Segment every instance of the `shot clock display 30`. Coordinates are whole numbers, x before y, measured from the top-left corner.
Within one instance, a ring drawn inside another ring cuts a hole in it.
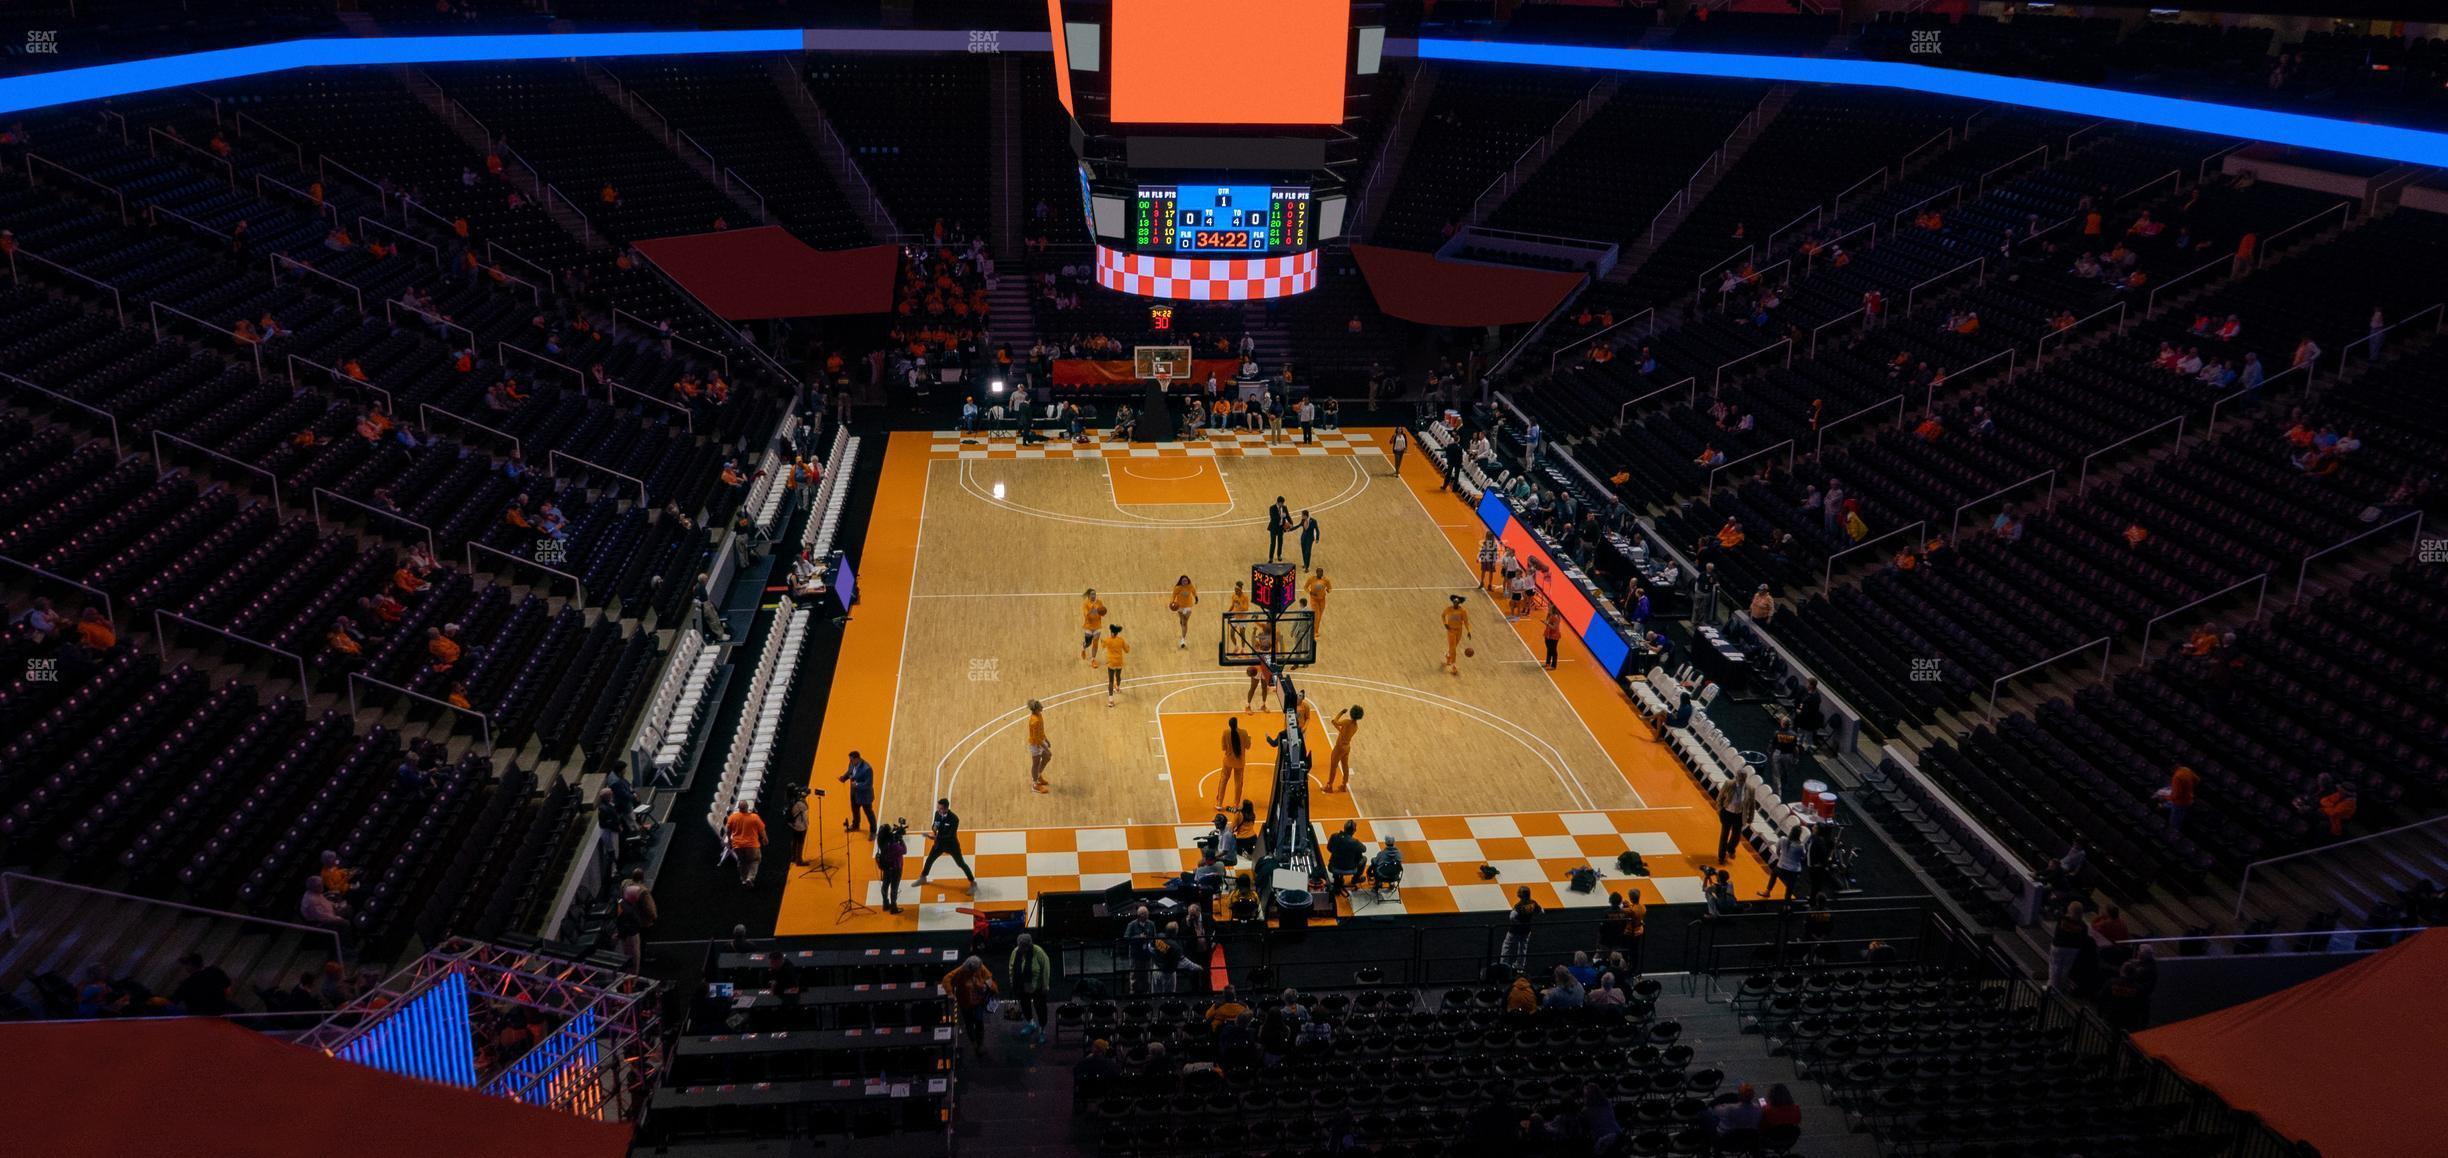
[[[1312,246],[1311,192],[1307,187],[1228,185],[1142,185],[1137,186],[1133,209],[1132,240],[1137,251],[1208,255],[1256,255],[1307,250]]]

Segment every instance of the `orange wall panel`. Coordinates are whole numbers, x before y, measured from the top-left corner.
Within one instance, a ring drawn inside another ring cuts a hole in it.
[[[1348,0],[1114,0],[1108,60],[1112,86],[1111,120],[1116,124],[1215,124],[1330,125],[1342,122],[1352,20]]]

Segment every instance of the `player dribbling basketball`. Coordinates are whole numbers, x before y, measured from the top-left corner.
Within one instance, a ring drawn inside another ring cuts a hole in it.
[[[1177,615],[1180,629],[1179,648],[1187,649],[1187,630],[1191,620],[1193,609],[1198,601],[1197,591],[1190,577],[1185,574],[1177,577],[1168,606]]]
[[[1440,614],[1447,640],[1447,649],[1443,666],[1449,673],[1458,675],[1457,653],[1466,637],[1472,637],[1470,618],[1465,605],[1466,597],[1457,594],[1449,596],[1449,606]]]
[[[1051,759],[1051,749],[1047,738],[1040,700],[1028,700],[1027,747],[1030,759],[1030,774],[1033,790],[1039,793],[1048,793],[1050,789],[1043,774]]]
[[[1098,659],[1097,650],[1100,634],[1108,608],[1100,600],[1095,589],[1091,588],[1084,591],[1082,607],[1082,632],[1081,657],[1084,662],[1096,663]]]

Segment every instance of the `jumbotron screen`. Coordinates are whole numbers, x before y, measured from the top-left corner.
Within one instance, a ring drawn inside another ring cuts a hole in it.
[[[1309,250],[1314,242],[1311,189],[1299,186],[1186,184],[1168,185],[1140,184],[1135,189],[1131,238],[1135,251],[1200,255],[1259,255]]]

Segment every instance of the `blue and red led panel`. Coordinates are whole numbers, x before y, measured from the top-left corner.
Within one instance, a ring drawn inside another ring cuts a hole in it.
[[[1628,660],[1631,648],[1621,634],[1606,620],[1525,525],[1517,520],[1508,503],[1494,492],[1484,494],[1477,509],[1478,517],[1524,564],[1539,563],[1532,573],[1543,576],[1538,586],[1542,595],[1563,612],[1565,621],[1589,649],[1599,666],[1611,677],[1619,676]]]

